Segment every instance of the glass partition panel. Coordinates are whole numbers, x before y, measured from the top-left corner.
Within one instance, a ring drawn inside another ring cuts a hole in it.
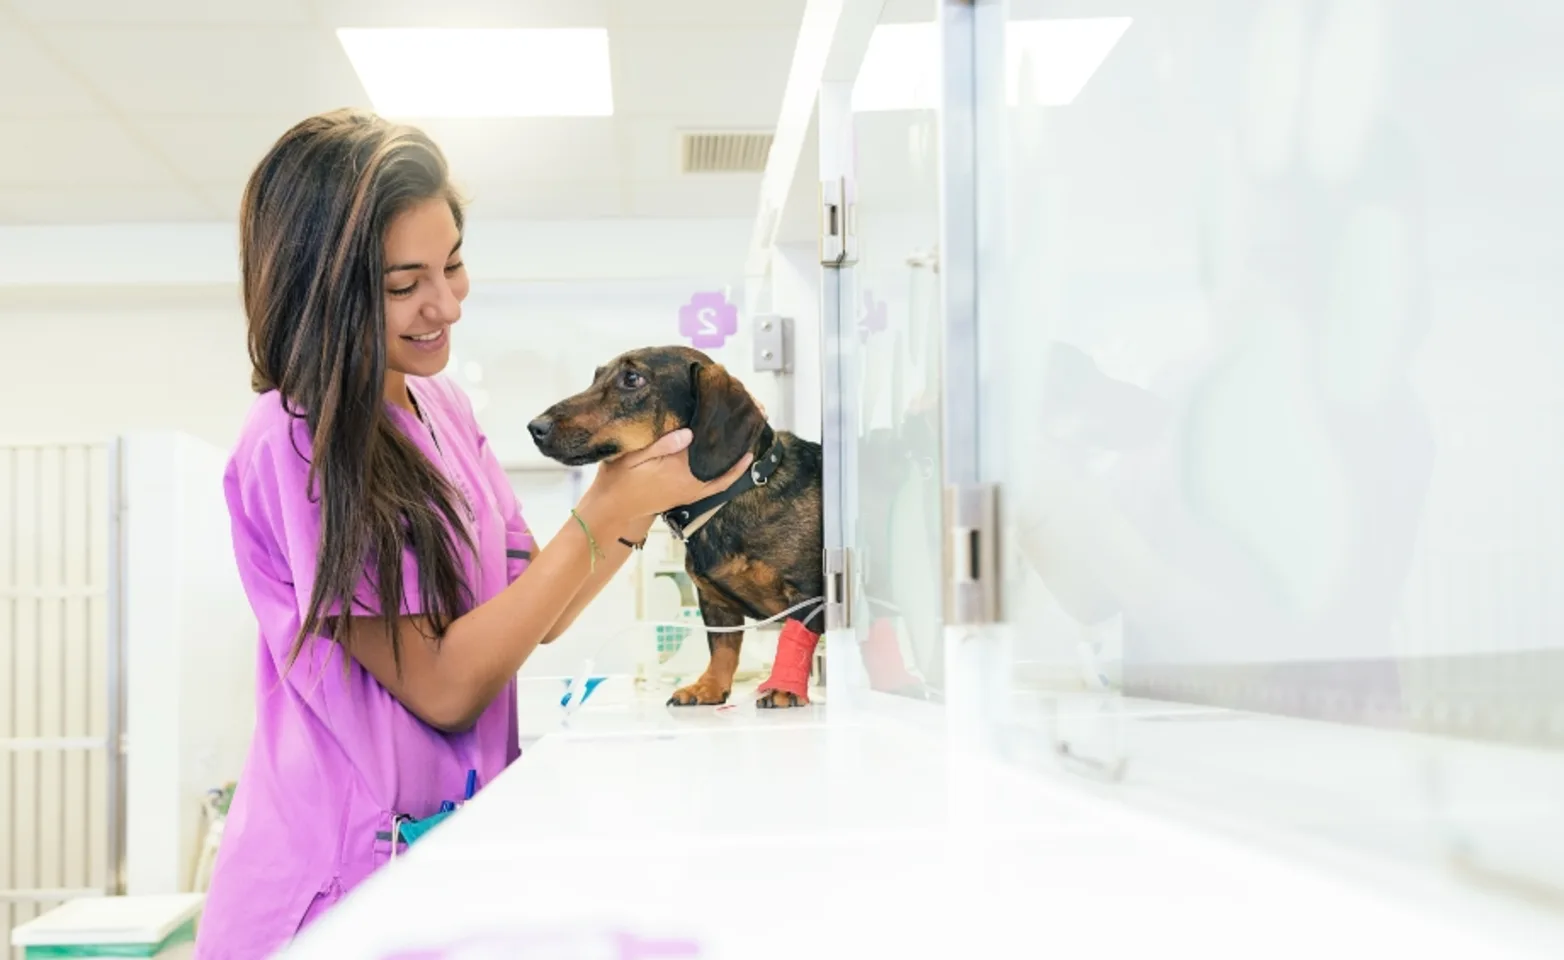
[[[1017,704],[1047,703],[1099,689],[1124,696],[1114,734],[1127,781],[1174,791],[1215,816],[1244,814],[1530,887],[1564,891],[1564,884],[1564,600],[1564,184],[1564,129],[1550,119],[1564,92],[1564,6],[1519,0],[1473,5],[1452,0],[1011,0],[979,26],[980,169],[984,348],[994,390],[984,396],[983,450],[991,475],[1002,481],[1008,547],[1005,607],[1014,638]],[[1059,750],[1060,730],[1043,725],[1022,733]]]
[[[932,0],[891,1],[882,11],[852,93],[852,131],[855,152],[857,263],[843,274],[841,310],[856,321],[842,348],[858,410],[847,420],[856,424],[856,485],[849,536],[855,585],[853,619],[868,687],[880,692],[924,698],[937,694],[942,661],[940,642],[941,554],[940,302],[938,296],[939,182],[936,48]]]

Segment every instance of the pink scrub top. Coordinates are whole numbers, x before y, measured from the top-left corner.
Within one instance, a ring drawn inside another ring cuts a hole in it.
[[[226,471],[225,486],[238,571],[259,625],[255,728],[252,745],[229,812],[199,932],[196,955],[202,960],[268,957],[390,858],[387,840],[394,814],[422,818],[437,812],[443,800],[462,800],[468,770],[476,770],[478,785],[486,784],[519,755],[515,681],[489,705],[470,732],[447,735],[421,722],[350,657],[344,672],[342,651],[327,638],[310,639],[290,670],[283,670],[310,596],[320,533],[318,504],[307,489],[311,443],[306,422],[288,416],[275,390],[256,399]],[[491,599],[525,570],[535,545],[505,474],[480,430],[467,397],[446,379],[407,379],[423,418],[389,406],[394,423],[409,436],[469,504],[478,557],[464,556],[468,582],[478,603]],[[405,561],[405,613],[421,613],[416,569],[410,554]],[[366,581],[358,595],[373,610],[374,587]]]

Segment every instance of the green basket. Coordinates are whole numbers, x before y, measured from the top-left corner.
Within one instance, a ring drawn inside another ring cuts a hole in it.
[[[677,626],[670,624],[658,624],[655,628],[655,634],[659,663],[666,663],[677,653],[685,639],[703,626],[698,608],[686,607],[681,609],[679,620],[694,621],[688,626]]]
[[[43,960],[47,958],[151,958],[166,949],[195,940],[197,918],[191,918],[158,943],[120,944],[83,944],[29,945],[23,948],[24,960]]]

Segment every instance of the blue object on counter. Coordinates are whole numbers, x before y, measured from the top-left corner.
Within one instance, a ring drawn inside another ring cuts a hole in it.
[[[583,686],[583,690],[578,703],[578,707],[586,701],[597,687],[606,677],[602,676],[588,677]],[[561,697],[560,704],[563,708],[568,705],[571,699],[572,693],[570,688],[573,684],[573,680],[567,680],[565,693]]]

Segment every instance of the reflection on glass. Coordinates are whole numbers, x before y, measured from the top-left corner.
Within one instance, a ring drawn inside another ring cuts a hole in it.
[[[1005,32],[1007,75],[980,106],[1004,128],[1004,155],[979,160],[1003,185],[1003,250],[983,265],[1002,296],[1002,415],[984,416],[1003,452],[1012,560],[1005,602],[1016,636],[1018,689],[1050,692],[1109,688],[1126,694],[1130,778],[1171,762],[1182,788],[1198,789],[1194,770],[1247,790],[1261,783],[1362,801],[1352,816],[1294,810],[1277,797],[1266,812],[1351,834],[1393,807],[1374,842],[1474,856],[1486,869],[1564,888],[1564,755],[1542,752],[1564,746],[1564,298],[1561,165],[1564,137],[1535,111],[1560,101],[1564,8],[1512,0],[1485,5],[1481,18],[1454,0],[1303,0],[1069,4],[1078,21],[1045,19],[1056,6],[1016,1]],[[1071,92],[1036,38],[1108,31],[1106,18],[1123,26]],[[1332,722],[1259,726],[1248,714]],[[1172,713],[1147,701],[1216,707]]]
[[[857,387],[857,492],[851,532],[856,582],[854,620],[869,686],[878,691],[921,698],[937,695],[941,667],[941,482],[938,275],[939,197],[936,111],[931,108],[900,110],[895,102],[897,72],[917,45],[917,32],[933,23],[893,23],[901,5],[889,5],[859,77],[853,95],[859,258],[843,291],[843,316],[856,318],[856,336],[844,351]],[[924,59],[919,68],[930,77],[938,75]],[[918,15],[928,17],[928,4],[917,4]]]

